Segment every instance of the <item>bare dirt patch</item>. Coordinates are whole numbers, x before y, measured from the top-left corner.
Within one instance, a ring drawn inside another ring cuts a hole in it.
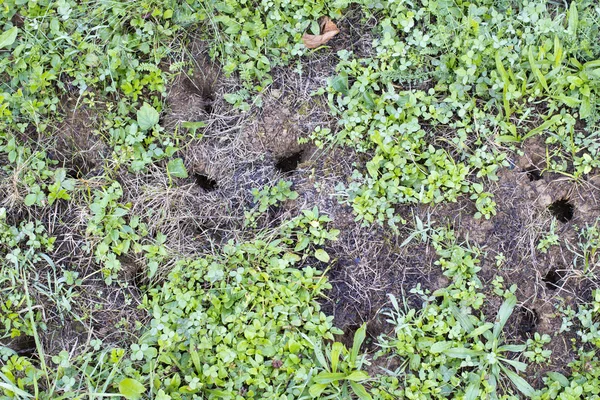
[[[63,106],[64,118],[63,123],[55,129],[56,144],[48,155],[52,159],[58,161],[59,165],[67,169],[67,175],[75,180],[103,174],[102,163],[104,158],[107,154],[108,148],[95,132],[98,126],[97,112],[87,106],[68,101]]]

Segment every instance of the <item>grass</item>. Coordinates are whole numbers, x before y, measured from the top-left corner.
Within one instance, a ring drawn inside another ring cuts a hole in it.
[[[117,397],[132,399],[387,399],[504,398],[568,399],[597,397],[600,294],[598,287],[598,98],[600,87],[600,9],[590,0],[565,2],[459,1],[370,2],[281,0],[156,2],[151,0],[83,2],[65,1],[5,2],[0,15],[0,398],[75,399]],[[329,16],[341,31],[321,47],[309,49],[302,44],[303,33],[319,34],[319,17]]]

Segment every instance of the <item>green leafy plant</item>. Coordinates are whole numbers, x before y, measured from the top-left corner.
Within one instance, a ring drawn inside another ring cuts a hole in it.
[[[235,399],[241,387],[245,387],[245,398],[260,398],[284,395],[298,397],[304,392],[305,382],[310,379],[312,344],[324,338],[331,339],[334,332],[339,333],[331,326],[331,318],[320,312],[315,296],[329,286],[319,272],[312,267],[296,268],[300,257],[289,252],[280,244],[258,240],[238,245],[231,243],[225,247],[223,255],[179,262],[163,286],[152,291],[148,307],[154,310],[152,323],[142,342],[162,355],[158,360],[148,359],[148,367],[152,367],[154,376],[161,376],[159,388],[174,399],[200,393],[209,399]]]
[[[317,248],[314,252],[314,256],[320,261],[325,262],[329,262],[330,258],[326,251],[319,247],[323,246],[326,242],[336,240],[340,232],[338,229],[330,229],[328,226],[332,220],[326,215],[321,215],[316,206],[309,210],[303,210],[302,214],[283,225],[284,237],[289,238],[285,240],[290,243],[295,243],[294,252],[302,252],[309,248]],[[295,237],[295,241],[290,238]]]
[[[540,364],[547,363],[552,352],[551,350],[546,350],[542,347],[547,344],[550,343],[551,339],[549,335],[545,334],[541,335],[535,331],[533,339],[528,339],[526,344],[528,349],[523,354],[526,358],[532,362]]]
[[[468,398],[476,399],[481,392],[481,386],[484,379],[489,386],[490,395],[496,398],[496,392],[499,384],[504,377],[508,378],[512,383],[523,395],[529,397],[534,394],[534,389],[521,377],[513,371],[524,372],[527,367],[525,363],[513,359],[509,356],[509,352],[520,353],[526,349],[526,345],[515,345],[503,344],[501,333],[517,302],[515,296],[509,296],[501,306],[494,324],[486,323],[476,328],[468,319],[459,318],[459,322],[464,323],[463,327],[471,337],[483,336],[484,341],[478,341],[470,347],[451,347],[443,351],[447,356],[476,362],[478,366],[478,373],[469,377],[469,385],[465,391]]]
[[[309,388],[309,393],[312,398],[329,399],[348,398],[352,392],[361,400],[373,399],[361,382],[369,380],[369,375],[360,369],[365,362],[364,357],[359,355],[361,346],[366,336],[366,326],[364,323],[355,333],[352,349],[348,350],[342,343],[335,342],[323,352],[319,343],[314,343],[315,356],[319,366],[325,370],[313,377],[313,383]]]
[[[141,250],[140,239],[147,234],[145,225],[141,223],[139,217],[132,217],[128,222],[126,218],[130,205],[117,203],[123,194],[120,184],[114,182],[107,188],[101,191],[96,191],[93,202],[89,205],[92,216],[86,230],[87,234],[96,239],[92,241],[95,260],[103,265],[103,274],[108,285],[116,278],[116,274],[120,271],[121,265],[118,256],[126,254],[132,249],[139,254]]]
[[[559,244],[559,236],[555,233],[556,227],[556,221],[552,220],[549,231],[541,238],[536,248],[543,253],[546,253],[551,246],[555,246]]]

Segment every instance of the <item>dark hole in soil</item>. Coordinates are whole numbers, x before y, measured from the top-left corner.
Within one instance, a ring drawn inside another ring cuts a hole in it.
[[[12,24],[17,27],[22,28],[24,25],[25,18],[21,15],[17,13],[11,19]]]
[[[288,156],[280,158],[276,163],[275,166],[276,169],[283,173],[290,173],[297,169],[298,165],[302,159],[303,151],[298,151]]]
[[[267,211],[267,215],[268,215],[270,220],[273,221],[277,220],[281,215],[282,213],[281,207],[276,205],[270,205]]]
[[[339,341],[343,343],[347,348],[351,348],[353,343],[354,336],[356,332],[360,327],[360,325],[356,324],[350,324],[352,325],[348,325],[345,329],[343,329],[344,332],[339,339]]]
[[[519,318],[518,331],[522,337],[527,337],[535,332],[535,328],[537,324],[538,319],[538,315],[536,311],[532,310],[523,307],[519,309]]]
[[[8,344],[8,347],[14,351],[20,356],[30,358],[36,357],[36,346],[34,338],[31,336],[24,336],[16,339],[11,343]]]
[[[206,175],[198,173],[195,173],[194,176],[196,185],[207,191],[211,191],[216,190],[218,186],[217,181],[211,178]]]
[[[204,111],[208,114],[212,114],[213,110],[213,104],[215,99],[214,94],[214,84],[211,80],[206,77],[201,77],[199,76],[194,79],[187,78],[184,82],[185,87],[188,91],[197,95],[201,97],[204,103]]]
[[[563,277],[563,273],[556,269],[550,269],[543,278],[542,280],[546,283],[546,287],[551,290],[554,290],[560,287],[559,283]]]
[[[203,99],[205,103],[204,106],[204,111],[208,114],[212,114],[213,112],[214,97],[212,91],[212,89],[211,89],[203,94]]]
[[[75,179],[80,179],[84,177],[86,175],[85,174],[82,170],[82,169],[77,166],[73,166],[75,167],[69,169],[66,171],[66,175],[70,178]]]
[[[213,110],[212,100],[206,99],[207,100],[204,106],[204,109],[207,114],[212,114]]]
[[[531,166],[523,170],[524,173],[525,171],[530,181],[537,181],[542,179],[541,171],[536,167],[535,166]]]
[[[569,221],[573,218],[574,212],[574,206],[570,203],[568,199],[562,199],[556,201],[549,206],[549,210],[554,217],[559,221],[565,223]]]

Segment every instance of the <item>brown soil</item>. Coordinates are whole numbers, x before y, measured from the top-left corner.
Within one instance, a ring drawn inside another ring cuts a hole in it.
[[[102,161],[107,152],[108,148],[96,134],[97,124],[97,113],[88,106],[66,100],[62,106],[65,117],[62,124],[56,128],[53,134],[57,141],[52,147],[53,151],[49,154],[49,158],[58,161],[59,165],[67,169],[67,175],[72,178],[83,179],[103,174]]]

